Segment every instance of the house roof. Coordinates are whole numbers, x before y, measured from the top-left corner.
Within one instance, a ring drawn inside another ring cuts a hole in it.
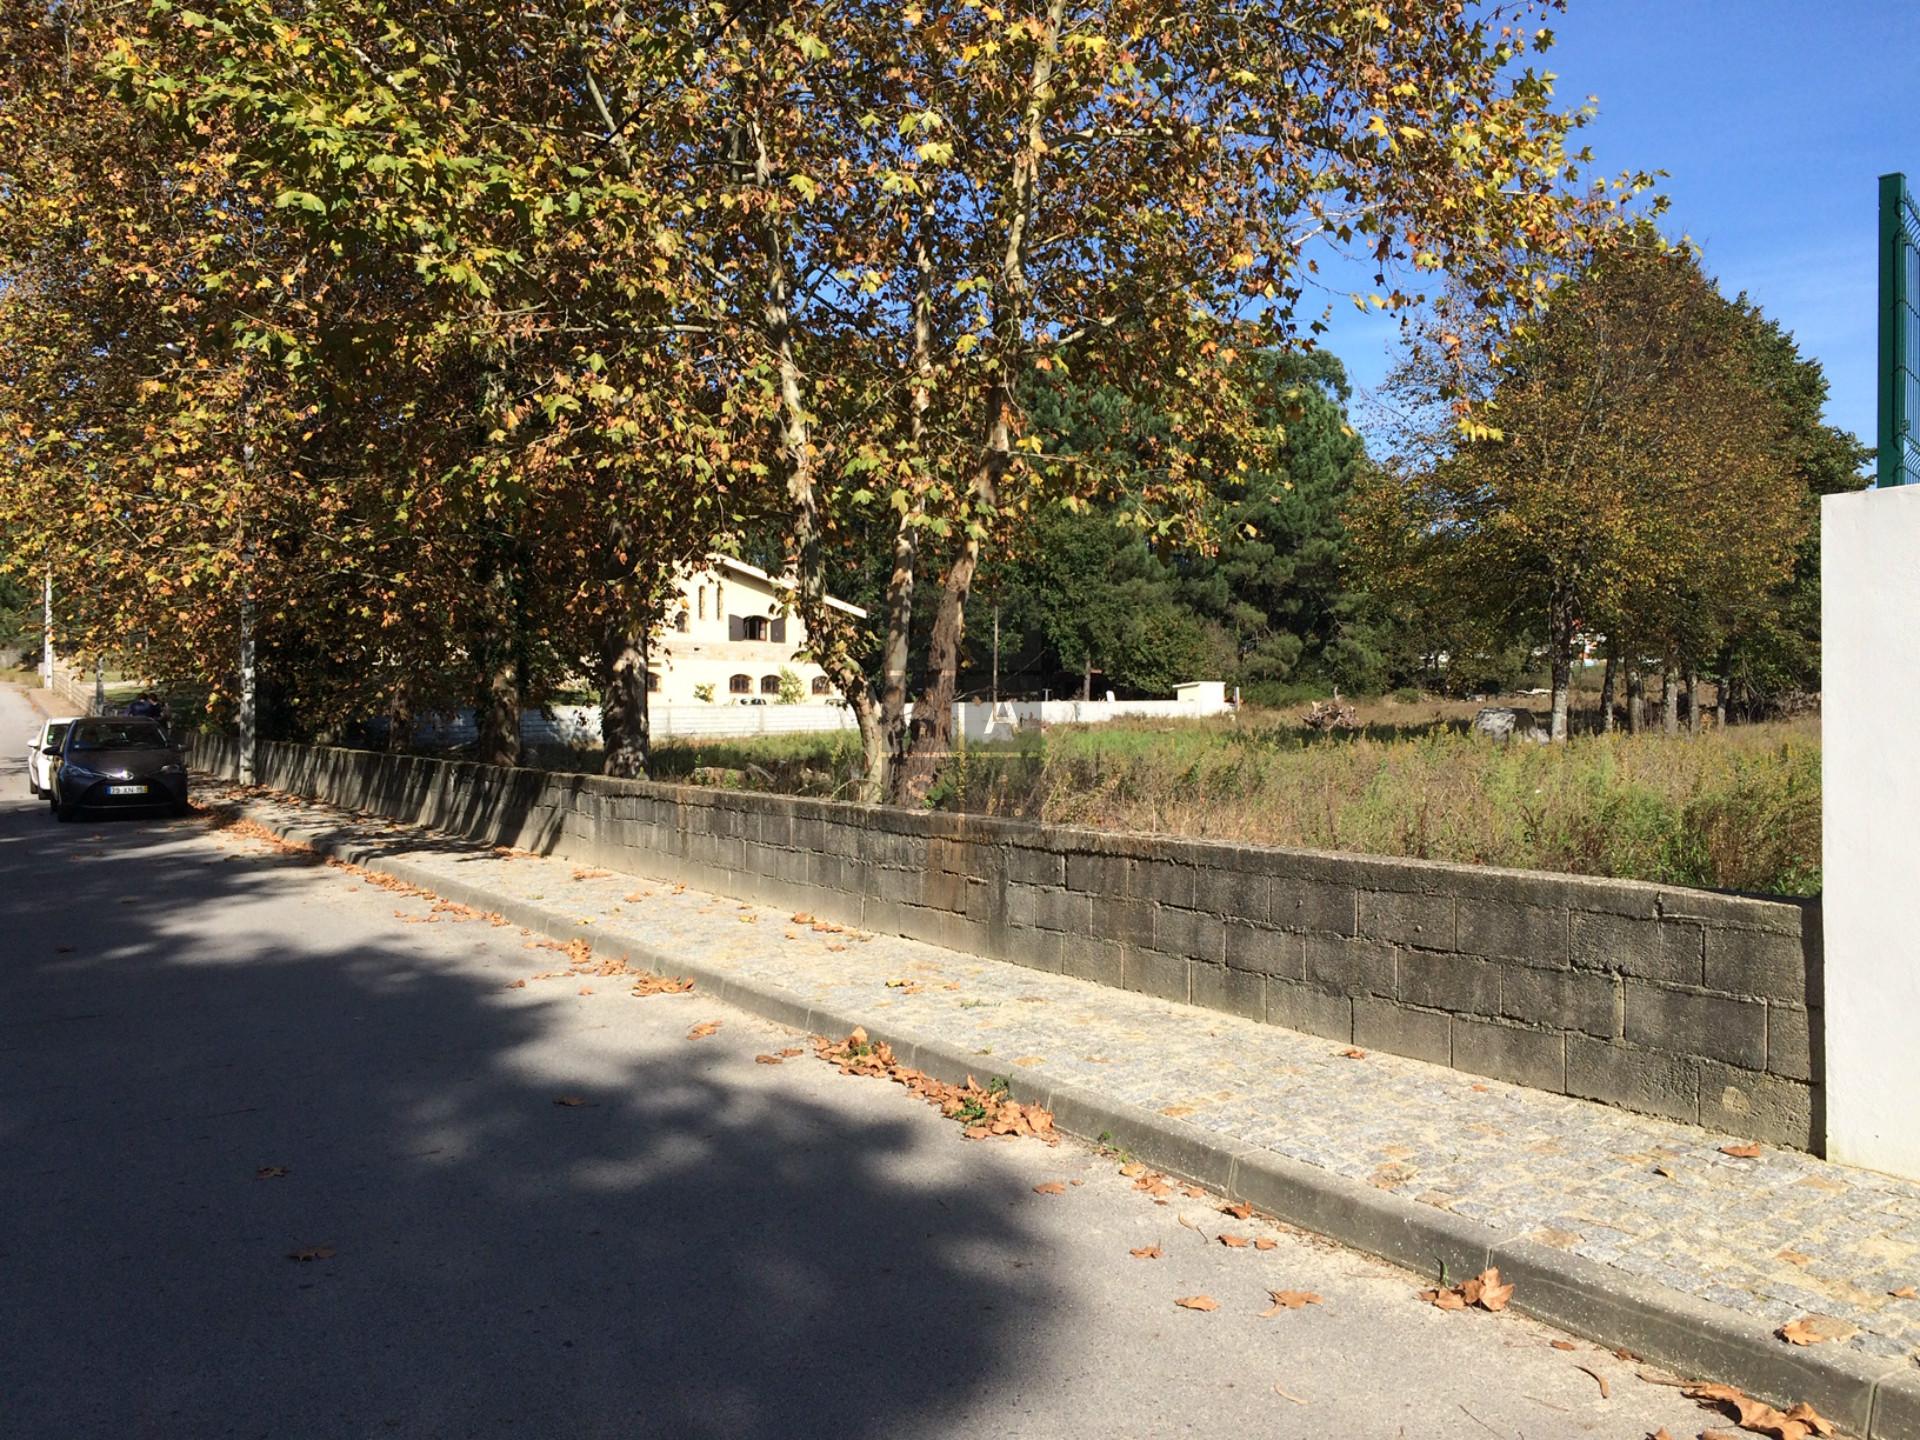
[[[723,568],[764,582],[771,588],[777,588],[782,584],[792,582],[779,580],[764,570],[729,556],[716,554],[709,557],[709,565],[715,568]],[[865,619],[868,611],[829,595],[825,601],[831,607],[856,618]]]

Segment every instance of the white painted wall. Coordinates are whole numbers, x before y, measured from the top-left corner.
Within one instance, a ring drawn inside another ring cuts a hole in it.
[[[1825,1050],[1828,1155],[1836,1160],[1920,1180],[1920,738],[1913,733],[1907,702],[1920,671],[1920,485],[1824,497],[1822,527]]]

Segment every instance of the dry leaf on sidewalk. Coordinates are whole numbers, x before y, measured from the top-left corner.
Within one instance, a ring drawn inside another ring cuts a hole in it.
[[[1856,1327],[1834,1317],[1808,1314],[1788,1323],[1775,1332],[1778,1337],[1795,1346],[1805,1346],[1849,1339],[1858,1332]]]
[[[1178,1307],[1205,1312],[1210,1312],[1218,1309],[1218,1302],[1206,1295],[1194,1295],[1186,1297],[1177,1298],[1174,1302]]]
[[[716,1033],[721,1028],[722,1022],[716,1020],[698,1023],[690,1029],[686,1036],[687,1040],[696,1040],[709,1037]]]
[[[1339,1057],[1357,1060],[1368,1058],[1368,1053],[1361,1049],[1354,1047],[1339,1052]]]
[[[1783,1440],[1810,1440],[1833,1435],[1835,1427],[1804,1401],[1784,1413],[1729,1385],[1703,1384],[1685,1388],[1682,1393],[1687,1397],[1732,1414],[1742,1429]]]
[[[1762,1147],[1756,1143],[1750,1143],[1741,1145],[1731,1145],[1720,1147],[1720,1153],[1733,1158],[1744,1159],[1752,1159],[1759,1158],[1762,1153]]]
[[[1907,1285],[1888,1292],[1891,1298],[1910,1300],[1920,1300],[1920,1291],[1911,1285]]]
[[[769,1065],[778,1065],[783,1063],[782,1057],[775,1054],[757,1054],[754,1058],[756,1064]]]
[[[1285,1310],[1299,1309],[1309,1305],[1323,1304],[1322,1297],[1316,1293],[1290,1290],[1269,1290],[1269,1296],[1272,1303],[1268,1309],[1260,1313],[1262,1318],[1274,1316]]]
[[[1033,1192],[1040,1195],[1059,1195],[1064,1194],[1065,1187],[1063,1183],[1058,1181],[1051,1181],[1038,1184],[1033,1187]]]
[[[1221,1213],[1243,1221],[1251,1218],[1253,1214],[1253,1207],[1243,1202],[1234,1204],[1228,1204],[1221,1206]]]
[[[1156,1244],[1130,1249],[1130,1257],[1144,1259],[1159,1259],[1164,1257],[1161,1247]]]
[[[1244,1235],[1222,1232],[1218,1237],[1221,1244],[1229,1248],[1244,1248],[1250,1244],[1250,1238]]]
[[[1271,1236],[1259,1236],[1254,1241],[1254,1248],[1261,1251],[1269,1251],[1277,1247],[1277,1243]]]

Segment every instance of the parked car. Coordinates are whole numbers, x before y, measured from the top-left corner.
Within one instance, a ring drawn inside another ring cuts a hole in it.
[[[29,739],[27,750],[27,775],[30,794],[35,797],[45,797],[51,800],[52,790],[51,773],[66,731],[76,717],[58,717],[49,720]]]
[[[54,809],[60,821],[74,820],[83,809],[165,807],[178,816],[188,811],[188,780],[184,757],[160,722],[148,718],[112,716],[78,718],[68,726],[53,775]]]

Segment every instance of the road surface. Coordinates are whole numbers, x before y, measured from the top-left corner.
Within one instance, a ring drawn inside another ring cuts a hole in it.
[[[26,691],[0,691],[0,1140],[0,1436],[12,1437],[767,1437],[1447,1437],[1690,1436],[1716,1420],[1626,1362],[1510,1314],[1444,1313],[1419,1301],[1406,1273],[1290,1231],[1220,1215],[1217,1198],[1143,1195],[1115,1157],[1072,1142],[974,1141],[898,1085],[842,1075],[808,1053],[769,1066],[754,1059],[804,1041],[697,994],[635,998],[623,980],[523,980],[560,963],[517,930],[473,921],[194,820],[115,819],[58,825],[26,793],[21,753],[37,715]],[[1314,1292],[1322,1301],[1266,1317],[1269,1289]],[[1273,1237],[1271,1250],[1220,1244],[1220,1232]],[[1175,1306],[1196,1294],[1218,1302],[1212,1312]]]

